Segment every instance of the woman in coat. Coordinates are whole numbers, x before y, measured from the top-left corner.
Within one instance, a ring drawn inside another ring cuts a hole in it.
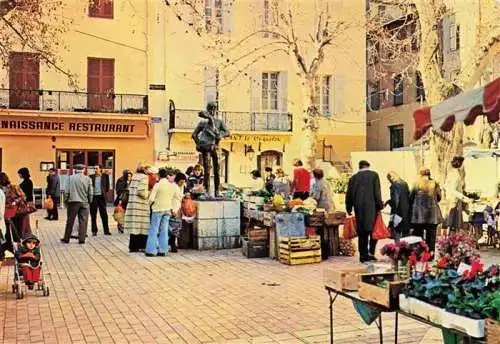
[[[411,225],[410,224],[410,191],[407,183],[398,175],[392,171],[388,173],[387,178],[390,184],[390,199],[385,203],[391,207],[391,218],[389,226],[391,229],[397,242],[402,237],[408,236]]]
[[[0,172],[0,188],[5,196],[5,202],[4,207],[7,205],[12,206],[16,206],[16,203],[25,197],[22,191],[18,186],[11,184],[10,180],[6,173]],[[1,250],[2,254],[7,250],[13,253],[12,242],[19,242],[21,237],[21,231],[14,225],[12,229],[12,233],[8,230],[8,226],[6,226],[5,241],[2,246]],[[14,219],[12,219],[12,222],[15,222]],[[4,221],[3,218],[2,216],[2,221]]]
[[[324,181],[324,175],[323,170],[319,169],[313,170],[314,183],[311,189],[311,197],[317,201],[317,207],[321,209],[325,209],[327,213],[334,210],[333,203],[331,197],[330,190],[328,186]]]
[[[430,169],[424,168],[420,170],[420,179],[413,187],[410,195],[411,211],[411,222],[414,229],[413,235],[424,237],[424,231],[425,233],[425,240],[431,251],[434,251],[436,242],[436,233],[437,227],[442,221],[442,216],[439,204],[441,200],[441,189],[439,185],[435,180],[431,179]]]
[[[124,229],[130,234],[129,247],[129,252],[137,252],[144,251],[146,247],[147,238],[150,225],[150,206],[148,200],[149,193],[148,188],[148,177],[144,165],[139,165],[136,172],[133,176],[129,186],[129,198],[126,212],[125,213]]]
[[[21,190],[23,195],[19,197],[23,197],[25,202],[32,203],[34,199],[33,194],[33,183],[30,178],[31,177],[29,171],[26,167],[24,167],[18,170],[18,174],[22,181],[19,185],[20,190]],[[15,216],[13,220],[15,225],[22,237],[27,233],[31,233],[30,218],[29,214]]]
[[[129,185],[131,181],[132,177],[132,172],[128,170],[124,170],[121,177],[117,179],[116,184],[115,191],[116,189],[116,198],[114,204],[116,206],[121,205],[123,209],[126,209],[128,201],[128,193]]]

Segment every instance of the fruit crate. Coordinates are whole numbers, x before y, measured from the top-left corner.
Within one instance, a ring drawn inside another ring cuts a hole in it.
[[[489,344],[500,344],[500,322],[496,321],[492,319],[486,319],[486,343]]]
[[[323,212],[314,212],[313,214],[306,216],[306,226],[311,227],[317,227],[325,225],[325,213]]]
[[[325,221],[326,225],[342,225],[344,220],[346,217],[346,213],[344,212],[339,211],[335,211],[333,212],[327,213],[325,217]]]
[[[267,241],[268,239],[268,233],[267,229],[263,229],[259,227],[254,227],[249,229],[246,238],[251,241]]]
[[[314,236],[312,237],[280,237],[279,254],[279,259],[281,263],[292,265],[298,265],[316,263],[321,262],[321,244],[319,236]]]
[[[359,267],[355,268],[332,268],[324,270],[324,281],[326,285],[330,286],[336,290],[357,291],[359,287],[360,275],[368,272],[367,267]]]

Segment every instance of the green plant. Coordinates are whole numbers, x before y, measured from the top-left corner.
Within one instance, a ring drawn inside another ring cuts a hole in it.
[[[349,174],[344,173],[339,176],[340,177],[332,178],[328,178],[327,181],[329,184],[333,193],[338,194],[346,194],[349,180],[350,177]]]

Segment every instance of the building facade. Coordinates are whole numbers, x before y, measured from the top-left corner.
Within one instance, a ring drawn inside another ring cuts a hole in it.
[[[267,167],[291,166],[292,160],[299,157],[301,143],[302,89],[290,59],[286,54],[272,54],[249,64],[245,62],[233,68],[214,64],[213,53],[205,42],[207,35],[201,34],[161,0],[99,0],[90,3],[86,0],[75,0],[64,4],[64,15],[73,20],[63,40],[67,48],[60,51],[64,67],[76,76],[78,88],[69,87],[66,76],[46,68],[35,54],[21,50],[10,52],[8,67],[0,73],[0,169],[13,176],[20,167],[30,167],[35,185],[44,186],[47,168],[54,166],[64,175],[70,175],[75,164],[103,165],[114,181],[124,169],[134,169],[138,162],[147,162],[162,166],[175,166],[182,170],[196,163],[199,159],[190,135],[199,120],[198,114],[210,101],[217,101],[220,114],[233,134],[221,142],[222,181],[245,186],[251,170]],[[359,29],[364,20],[362,0],[357,0],[338,6],[335,16],[352,18],[361,25],[346,30],[327,54],[321,70],[321,112],[318,159],[328,161],[328,166],[342,165],[349,160],[351,151],[366,149],[366,114],[364,110],[365,59],[363,53],[353,54],[364,50],[364,32]],[[269,1],[207,1],[202,9],[205,23],[218,22],[220,30],[214,37],[235,40],[241,39],[251,31],[260,30],[271,21]],[[261,34],[253,44],[268,45],[276,37]],[[303,21],[304,29],[314,21]]]
[[[496,18],[500,10],[500,5],[496,0],[474,1],[445,0],[446,12],[442,19],[439,33],[441,50],[439,54],[443,77],[457,87],[456,92],[483,85],[499,76],[499,51],[498,39],[500,27]],[[387,73],[386,78],[379,78],[371,72],[370,64],[378,63],[377,59],[368,57],[367,82],[367,150],[390,150],[415,144],[413,136],[414,131],[413,112],[421,106],[426,106],[424,86],[415,70],[406,70],[407,64],[398,59],[396,63],[389,63],[385,66]],[[399,30],[412,21],[405,12],[375,0],[369,2],[369,16],[378,16],[379,20],[390,30]],[[464,140],[470,144],[487,147],[489,131],[499,129],[492,128],[481,118],[472,126],[466,128]],[[414,58],[418,58],[418,43],[412,48]],[[483,51],[488,51],[485,58],[478,59]],[[403,70],[406,77],[400,78]],[[383,48],[378,52],[383,54]]]

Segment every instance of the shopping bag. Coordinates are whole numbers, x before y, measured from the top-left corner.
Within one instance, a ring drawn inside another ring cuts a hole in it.
[[[51,197],[49,196],[44,202],[44,209],[51,210],[54,208],[54,203]]]
[[[125,212],[122,206],[121,205],[117,205],[119,206],[116,206],[113,214],[113,217],[118,224],[122,225],[124,224]]]
[[[357,237],[356,218],[353,216],[349,216],[344,219],[343,236],[343,238],[348,240]]]
[[[189,217],[194,217],[196,214],[196,203],[190,198],[185,197],[182,202],[182,214],[186,217],[191,218]]]
[[[390,238],[391,234],[387,227],[384,223],[382,217],[380,213],[378,213],[375,222],[371,235],[372,239],[376,240],[380,240]]]

